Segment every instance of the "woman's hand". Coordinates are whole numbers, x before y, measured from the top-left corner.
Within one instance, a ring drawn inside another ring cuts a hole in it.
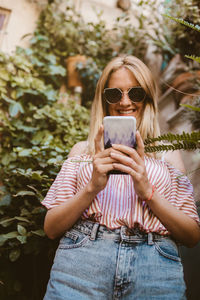
[[[134,149],[124,145],[113,145],[112,148],[116,150],[122,152],[120,153],[122,154],[111,151],[110,156],[118,162],[113,162],[113,168],[127,173],[131,175],[133,179],[135,191],[140,198],[145,200],[149,198],[152,192],[152,186],[148,179],[144,161],[144,145],[141,137],[138,131],[136,134],[137,148],[137,150]]]
[[[104,189],[107,183],[108,179],[108,175],[107,173],[112,170],[113,170],[113,163],[117,161],[116,160],[110,157],[110,151],[118,153],[114,150],[111,148],[104,150],[102,147],[101,141],[103,133],[103,126],[101,126],[96,136],[95,141],[95,155],[93,159],[93,171],[91,180],[89,184],[92,191],[96,191],[97,193]]]

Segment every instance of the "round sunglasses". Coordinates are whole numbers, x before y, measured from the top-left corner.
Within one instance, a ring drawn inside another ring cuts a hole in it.
[[[105,88],[103,92],[103,94],[105,99],[108,104],[115,104],[119,102],[122,98],[124,94],[128,94],[129,99],[133,102],[140,102],[144,100],[146,96],[146,93],[143,88],[139,86],[136,86],[131,88],[127,91],[122,91],[121,89],[117,88]]]

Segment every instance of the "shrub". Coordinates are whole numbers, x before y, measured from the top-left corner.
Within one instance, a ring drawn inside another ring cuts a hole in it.
[[[0,95],[1,99],[0,114],[1,118],[0,138],[1,142],[0,155],[0,176],[1,180],[0,195],[0,226],[1,230],[0,239],[0,299],[7,299],[21,299],[30,299],[30,287],[34,299],[39,299],[40,295],[36,295],[34,289],[41,293],[43,286],[39,290],[37,285],[41,284],[41,278],[37,278],[35,269],[46,262],[44,258],[50,255],[54,244],[46,238],[43,231],[43,223],[46,210],[40,203],[58,172],[61,164],[66,158],[73,144],[86,138],[88,133],[89,114],[88,110],[72,101],[65,105],[57,103],[58,97],[58,92],[52,84],[47,84],[44,78],[40,77],[36,67],[22,50],[14,55],[9,57],[0,53],[1,68],[0,77]],[[37,274],[45,274],[45,270],[37,272]],[[44,268],[48,269],[48,260]]]

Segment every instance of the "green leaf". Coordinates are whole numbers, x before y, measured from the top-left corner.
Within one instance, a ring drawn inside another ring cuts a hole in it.
[[[30,195],[31,196],[35,196],[35,193],[31,191],[22,191],[18,192],[18,193],[14,195],[14,197],[21,196],[25,196]]]
[[[66,74],[66,69],[61,66],[50,65],[49,68],[51,76],[52,75],[58,75],[65,76]]]
[[[176,21],[176,22],[186,26],[193,29],[194,30],[198,31],[199,33],[200,31],[200,27],[199,25],[195,25],[186,21],[181,18],[176,18],[166,14],[164,14],[162,15],[172,20]]]
[[[42,179],[42,176],[40,174],[42,173],[39,171],[37,172],[33,172],[32,175],[32,179],[39,181],[43,180]]]
[[[17,229],[20,235],[25,236],[27,232],[26,230],[22,225],[18,224],[17,227]]]
[[[9,206],[11,203],[11,195],[9,194],[7,194],[3,196],[0,198],[0,207],[3,206]]]
[[[0,225],[4,226],[2,227],[7,227],[15,221],[15,218],[7,218],[5,219],[0,221]]]
[[[19,240],[21,244],[25,244],[27,241],[27,236],[23,236],[21,235],[16,237],[17,239],[18,240]]]
[[[7,153],[2,156],[2,160],[1,161],[4,166],[5,166],[9,165],[12,160],[14,159],[15,160],[12,155],[11,155]]]
[[[26,218],[18,216],[15,216],[14,218],[19,221],[30,223],[30,221]]]
[[[9,81],[9,75],[8,71],[2,68],[0,70],[0,78],[1,78],[6,81]]]
[[[193,55],[185,55],[185,57],[186,57],[193,60],[194,61],[195,61],[199,63],[200,63],[200,57],[196,57]]]
[[[19,102],[15,102],[15,100],[13,104],[12,102],[9,106],[9,113],[11,117],[13,117],[17,116],[18,113],[24,113],[24,110],[22,106]]]
[[[19,154],[20,157],[25,157],[30,156],[30,155],[32,151],[32,149],[24,149],[20,151]]]
[[[0,237],[0,246],[3,246],[5,242],[9,240],[10,239],[16,238],[18,234],[18,232],[16,231],[12,231],[14,232],[10,232],[6,234],[1,234]]]
[[[179,105],[190,109],[194,111],[200,112],[200,107],[198,107],[186,104],[181,104]]]
[[[20,121],[18,120],[15,122],[13,122],[14,126],[19,130],[23,130],[25,132],[34,132],[38,129],[37,128],[29,126],[22,125],[24,124]]]
[[[57,96],[58,96],[56,91],[52,89],[49,89],[43,92],[45,96],[46,96],[48,100],[53,101],[57,100]]]
[[[41,237],[44,237],[45,236],[45,232],[41,229],[33,231],[31,231],[32,233]]]
[[[41,131],[36,133],[31,141],[34,145],[37,145],[41,143],[43,144],[47,143],[47,144],[51,142],[53,139],[53,135],[51,134],[50,133],[48,130],[43,130],[45,131]]]
[[[4,245],[4,243],[8,240],[6,238],[1,235],[0,236],[0,247]]]
[[[14,249],[10,251],[9,256],[9,258],[11,262],[15,262],[20,256],[21,252],[19,248],[18,249]]]
[[[52,158],[48,160],[47,163],[50,164],[56,164],[57,163],[57,159],[56,158]]]

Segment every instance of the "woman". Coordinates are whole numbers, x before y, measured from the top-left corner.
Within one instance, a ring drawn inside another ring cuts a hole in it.
[[[45,299],[145,299],[185,299],[185,286],[183,278],[183,272],[177,246],[180,243],[189,247],[194,246],[200,239],[199,221],[193,197],[191,185],[186,176],[178,176],[182,174],[170,164],[158,158],[145,155],[143,141],[147,136],[155,137],[160,134],[157,118],[157,92],[156,85],[148,68],[138,58],[131,56],[121,56],[112,60],[105,68],[98,82],[92,108],[90,132],[87,143],[83,142],[74,146],[68,159],[63,165],[61,170],[43,202],[48,209],[44,226],[46,234],[51,238],[62,237],[55,257]],[[102,144],[103,127],[102,120],[105,115],[118,116],[134,116],[137,121],[137,150],[122,145],[114,145],[108,149],[104,150]],[[167,159],[176,163],[176,167],[183,170],[183,165],[178,154],[171,153]],[[106,175],[110,170],[119,170],[129,175]],[[135,87],[140,87],[144,97],[135,94]],[[106,88],[115,89],[108,94]],[[116,99],[112,93],[119,93]]]

